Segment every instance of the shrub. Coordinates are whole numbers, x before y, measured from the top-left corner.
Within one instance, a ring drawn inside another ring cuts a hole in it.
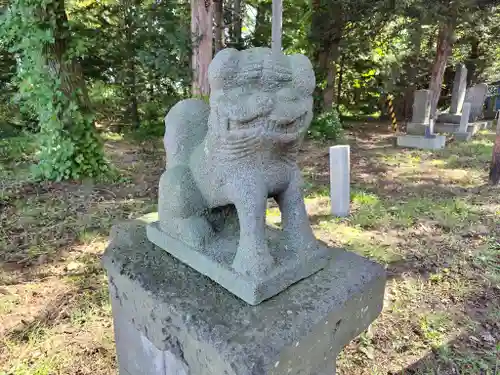
[[[331,111],[325,112],[314,118],[309,129],[308,133],[310,137],[314,139],[340,141],[343,137],[343,131],[342,126],[337,109],[333,108]]]

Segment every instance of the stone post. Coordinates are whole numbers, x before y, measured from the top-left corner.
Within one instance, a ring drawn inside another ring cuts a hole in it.
[[[249,305],[203,275],[169,255],[166,251],[149,242],[146,235],[146,226],[158,219],[155,215],[147,215],[136,220],[113,226],[110,243],[103,257],[103,264],[107,271],[113,313],[119,375],[278,375],[301,374],[334,375],[336,356],[345,345],[369,326],[382,310],[385,284],[385,273],[383,267],[353,253],[331,248],[332,257],[327,267],[256,306]]]
[[[345,217],[349,215],[350,199],[350,146],[346,145],[338,145],[329,148],[330,162],[330,185],[331,207],[332,216]]]
[[[465,97],[466,88],[467,84],[467,69],[464,64],[456,64],[456,71],[453,84],[451,103],[450,110],[450,114],[458,114],[461,112]]]
[[[471,108],[471,103],[467,102],[466,101],[463,105],[461,117],[460,121],[459,130],[454,135],[456,140],[463,141],[467,141],[471,139],[472,135],[473,134],[468,132],[468,127]]]

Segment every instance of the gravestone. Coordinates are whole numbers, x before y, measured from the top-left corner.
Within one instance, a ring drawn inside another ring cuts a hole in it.
[[[329,148],[330,166],[330,185],[331,211],[333,216],[341,217],[345,217],[349,215],[350,201],[350,147],[347,145],[337,145]]]
[[[426,127],[429,125],[430,118],[430,114],[431,90],[416,90],[414,94],[414,98],[412,110],[412,120],[407,126],[407,133],[415,135],[424,135]]]
[[[456,64],[456,71],[453,84],[452,93],[451,104],[449,114],[457,114],[461,113],[465,97],[466,92],[467,80],[467,69],[464,64]]]
[[[488,90],[488,84],[482,83],[473,86],[468,89],[466,95],[465,100],[471,103],[471,107],[470,111],[469,122],[474,122],[481,118],[483,112],[483,108],[486,98]]]
[[[431,90],[416,90],[414,94],[414,99],[412,117],[412,123],[428,124],[430,119],[430,112]]]
[[[192,99],[180,102],[170,110],[165,119],[165,143],[168,165],[160,179],[158,213],[114,226],[103,260],[108,275],[120,375],[236,375],[335,374],[335,358],[344,345],[368,327],[382,309],[385,284],[384,267],[352,253],[329,247],[314,237],[304,203],[301,174],[296,161],[298,150],[312,118],[312,95],[315,85],[312,65],[304,55],[287,56],[267,48],[254,48],[244,51],[226,49],[217,54],[209,68],[211,90],[210,103]],[[265,226],[267,198],[275,199],[281,211],[281,230]]]

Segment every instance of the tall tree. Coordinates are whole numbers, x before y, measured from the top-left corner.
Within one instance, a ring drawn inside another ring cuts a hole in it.
[[[500,184],[500,115],[497,121],[496,136],[495,143],[493,149],[493,153],[489,176],[490,182],[495,185]]]
[[[224,4],[223,0],[213,0],[214,14],[214,35],[215,53],[223,49],[224,43],[224,37],[223,39],[224,34],[223,13]]]
[[[192,84],[192,95],[208,96],[210,92],[208,80],[208,67],[212,59],[212,52],[213,24],[212,20],[213,14],[213,4],[212,0],[191,0],[191,29],[193,41],[192,64],[193,79]]]

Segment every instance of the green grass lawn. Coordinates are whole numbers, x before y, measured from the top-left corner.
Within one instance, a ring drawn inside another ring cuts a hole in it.
[[[349,217],[341,219],[330,217],[328,182],[328,144],[307,142],[300,154],[305,182],[307,208],[317,237],[333,246],[341,246],[382,263],[387,267],[388,279],[383,313],[368,330],[346,347],[339,357],[338,373],[343,375],[436,374],[484,375],[500,373],[500,189],[486,185],[494,135],[485,131],[468,143],[453,143],[437,152],[394,149],[387,134],[360,127],[347,134],[352,147],[352,211]],[[116,221],[130,219],[155,210],[158,180],[165,162],[161,142],[131,143],[116,135],[109,135],[106,144],[108,157],[120,172],[118,177],[106,183],[35,183],[29,179],[28,167],[34,159],[33,138],[23,137],[0,142],[0,374],[21,375],[78,374],[106,375],[116,372],[111,310],[107,294],[107,281],[99,262],[111,225]],[[280,216],[276,206],[270,203],[267,213],[268,223],[279,226]]]

